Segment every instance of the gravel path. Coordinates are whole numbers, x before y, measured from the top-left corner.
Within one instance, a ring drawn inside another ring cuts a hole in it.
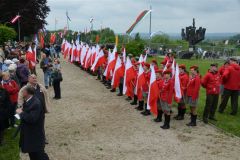
[[[184,124],[188,122],[188,118],[184,121],[180,122],[176,121],[172,121],[170,130],[164,131],[159,127],[163,123],[157,124],[152,121],[153,116],[144,117],[137,111],[122,97],[118,97],[114,94],[109,92],[103,85],[92,76],[77,67],[66,62],[62,62],[63,73],[62,92],[62,99],[58,101],[51,100],[52,105],[51,110],[46,119],[46,133],[49,144],[46,148],[46,151],[49,155],[51,160],[161,160],[159,159],[172,160],[240,160],[240,139],[228,136],[218,131],[212,127],[199,122],[197,128],[189,128]],[[42,72],[38,69],[40,81],[42,81]],[[53,97],[53,91],[49,88],[50,97]],[[22,160],[26,160],[26,155],[22,155]]]

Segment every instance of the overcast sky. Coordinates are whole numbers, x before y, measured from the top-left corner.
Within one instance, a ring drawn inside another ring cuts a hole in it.
[[[151,0],[152,8],[152,32],[161,31],[167,33],[179,33],[183,27],[191,25],[193,16],[196,19],[196,26],[201,26],[206,27],[208,33],[219,32],[240,32],[240,0]],[[70,29],[78,31],[83,31],[85,27],[90,27],[89,18],[94,17],[94,29],[100,29],[102,24],[103,27],[109,27],[118,33],[125,33],[127,30],[135,20],[139,13],[144,10],[149,8],[150,0],[48,0],[48,4],[51,9],[51,11],[47,19],[48,24],[47,29],[54,30],[55,26],[55,18],[58,20],[57,29],[62,29],[66,24],[66,10],[68,10],[69,16],[71,18]],[[149,22],[149,16],[147,16],[137,27],[133,32],[148,32]]]

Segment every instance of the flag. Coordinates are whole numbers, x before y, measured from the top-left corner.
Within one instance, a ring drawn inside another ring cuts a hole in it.
[[[147,52],[146,55],[144,57],[143,61],[146,62],[147,62],[147,54],[148,56]]]
[[[110,79],[112,75],[110,74],[114,72],[114,69],[116,62],[115,56],[117,51],[116,45],[112,53],[109,51],[109,57],[108,64],[105,70],[104,75],[105,77],[106,75],[106,80],[109,80]]]
[[[21,16],[20,15],[17,15],[10,21],[13,25]]]
[[[134,29],[135,27],[136,29],[136,27],[139,23],[139,22],[145,18],[145,16],[151,12],[151,10],[144,10],[144,11],[140,13],[140,14],[135,21],[131,26],[126,32],[127,34],[131,34]]]
[[[135,95],[139,96],[138,97],[138,100],[142,100],[143,97],[142,92],[142,86],[144,85],[145,81],[144,70],[142,66],[142,64],[140,64],[138,74],[136,85],[135,90]]]
[[[55,33],[51,33],[50,38],[50,44],[54,44],[56,40],[56,36]]]
[[[119,56],[117,58],[116,65],[114,70],[113,77],[111,83],[111,84],[113,88],[117,88],[119,86],[120,82],[120,78],[124,76],[124,68],[122,64],[122,62]]]
[[[39,33],[40,45],[41,48],[44,48],[44,37],[42,33]]]
[[[92,71],[94,71],[105,62],[105,59],[103,50],[101,50],[97,56],[91,68]]]
[[[100,38],[99,35],[96,35],[96,43],[99,43]]]
[[[159,95],[159,90],[158,85],[156,80],[156,76],[154,68],[155,67],[151,65],[151,75],[150,80],[149,91],[147,103],[147,109],[148,109],[155,115],[157,115],[157,102]]]
[[[139,63],[143,63],[144,61],[143,55],[141,54],[138,61]]]
[[[136,75],[136,74],[130,59],[128,56],[127,59],[125,68],[124,81],[123,90],[123,94],[126,94],[128,96],[133,97],[134,93],[133,88],[132,80],[134,80],[134,79]]]
[[[66,16],[69,21],[71,21],[71,20],[68,14],[68,11],[66,11]]]
[[[174,77],[175,73],[175,61],[174,59],[171,67],[172,69],[172,77]]]
[[[177,63],[176,65],[176,69],[175,73],[174,86],[175,95],[174,98],[175,96],[175,101],[177,102],[181,102],[180,101],[182,97],[180,81],[179,74],[179,67]]]
[[[30,45],[26,53],[26,60],[29,61],[29,68],[32,69],[33,69],[34,66],[35,68],[36,62],[36,51],[34,47],[34,51],[33,51],[31,46]]]

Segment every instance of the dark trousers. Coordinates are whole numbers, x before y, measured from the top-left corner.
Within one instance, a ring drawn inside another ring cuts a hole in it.
[[[207,119],[210,118],[214,118],[216,109],[217,109],[218,102],[219,96],[218,94],[207,94],[205,107],[204,110],[203,114],[203,118]]]
[[[238,109],[238,90],[231,90],[224,88],[223,96],[222,99],[221,103],[219,107],[219,112],[224,112],[225,109],[227,105],[229,98],[230,96],[231,98],[231,103],[232,113],[235,114],[237,113]]]
[[[30,160],[49,160],[49,158],[47,154],[46,154],[44,150],[43,151],[33,152],[29,153]]]
[[[55,96],[55,98],[61,98],[61,94],[60,81],[55,81],[54,80],[53,85]]]
[[[119,86],[119,93],[122,94],[123,94],[123,83],[120,83]]]
[[[15,115],[17,103],[15,103],[11,105],[10,113],[9,116],[10,126],[13,127],[16,121],[15,116],[13,115]]]

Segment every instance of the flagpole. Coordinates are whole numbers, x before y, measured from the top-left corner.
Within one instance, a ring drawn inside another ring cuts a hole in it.
[[[20,32],[21,34],[20,29],[20,18],[18,18],[18,29],[19,41],[20,42],[21,37]],[[19,12],[18,15],[19,17]]]
[[[150,52],[151,43],[151,39],[152,25],[152,10],[151,12],[152,8],[151,3],[150,1],[150,16],[149,29],[149,50]]]

